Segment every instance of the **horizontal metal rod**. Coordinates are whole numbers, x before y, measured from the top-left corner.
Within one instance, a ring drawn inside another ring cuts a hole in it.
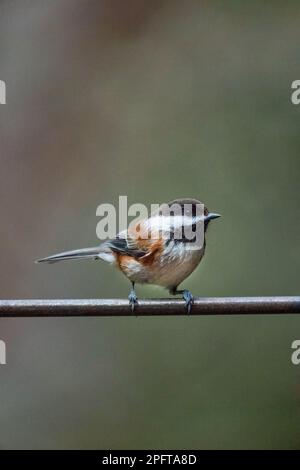
[[[71,300],[67,299],[53,300],[0,300],[0,318],[19,317],[23,318],[28,317],[79,317],[94,316],[99,317],[120,316],[185,315],[187,314],[184,301],[177,299],[148,299],[140,300],[133,313],[127,300],[123,299],[79,299]],[[260,314],[300,314],[300,296],[295,297],[222,297],[212,298],[206,297],[196,298],[191,311],[191,315],[237,315]]]

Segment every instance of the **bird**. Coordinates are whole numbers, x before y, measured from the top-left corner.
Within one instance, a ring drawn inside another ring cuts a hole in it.
[[[188,289],[178,289],[179,285],[194,271],[204,257],[206,246],[207,229],[211,221],[220,217],[220,214],[209,211],[206,206],[196,199],[190,198],[178,198],[165,204],[145,218],[137,222],[134,226],[122,231],[114,238],[106,240],[96,247],[86,248],[63,252],[39,259],[36,263],[54,263],[66,260],[77,260],[86,259],[103,260],[118,268],[131,282],[131,288],[128,299],[133,312],[138,304],[138,299],[135,288],[135,284],[148,284],[157,285],[167,289],[171,295],[181,295],[185,303],[188,315],[195,300],[192,294]],[[194,233],[198,226],[202,227],[203,239],[199,246],[190,245],[196,240]],[[186,229],[192,229],[193,238],[186,236]],[[172,211],[175,206],[178,212]],[[202,207],[202,212],[197,209]],[[164,211],[160,209],[164,206]]]

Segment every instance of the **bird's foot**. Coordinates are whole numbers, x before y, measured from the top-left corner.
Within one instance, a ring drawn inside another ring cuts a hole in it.
[[[191,312],[192,306],[194,303],[194,298],[190,291],[185,289],[183,290],[177,290],[176,286],[175,288],[171,288],[169,291],[171,295],[177,295],[181,294],[183,299],[184,300],[185,300],[187,310],[187,314],[190,314]]]
[[[194,298],[190,291],[188,290],[184,290],[183,289],[182,296],[185,301],[187,310],[187,314],[190,314],[191,312],[192,306],[194,303]]]
[[[134,289],[132,289],[129,294],[128,299],[129,300],[129,304],[131,307],[132,313],[134,313],[134,311],[137,304],[138,306],[138,299],[136,293]]]

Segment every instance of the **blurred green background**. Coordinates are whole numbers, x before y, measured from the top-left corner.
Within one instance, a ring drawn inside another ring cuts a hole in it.
[[[127,297],[129,284],[121,274],[104,263],[84,262],[36,266],[33,260],[52,253],[96,244],[96,207],[103,202],[117,204],[119,195],[128,195],[128,202],[157,203],[180,197],[196,197],[224,216],[210,227],[205,260],[184,285],[198,296],[299,295],[299,240],[300,106],[291,105],[291,81],[300,79],[299,30],[300,5],[298,1],[248,2],[243,1],[115,0],[2,0],[0,6],[0,79],[7,81],[7,105],[0,105],[0,199],[1,231],[0,286],[1,298],[64,298]],[[158,448],[300,448],[300,368],[291,364],[291,342],[300,338],[300,316],[276,316],[172,318],[163,316],[159,318],[116,318],[12,319],[0,321],[0,337],[7,343],[7,365],[0,367],[0,448]],[[138,287],[139,297],[167,296],[161,288]]]

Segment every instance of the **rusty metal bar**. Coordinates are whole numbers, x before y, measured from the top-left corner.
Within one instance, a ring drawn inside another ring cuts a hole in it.
[[[71,300],[67,299],[53,300],[31,300],[0,300],[0,318],[19,317],[17,318],[34,317],[86,317],[90,316],[99,317],[122,316],[139,316],[186,315],[185,302],[178,299],[141,299],[133,314],[127,300],[123,299],[79,299]],[[210,298],[206,297],[196,298],[190,315],[238,315],[261,314],[300,314],[300,296],[292,297],[224,297]]]

